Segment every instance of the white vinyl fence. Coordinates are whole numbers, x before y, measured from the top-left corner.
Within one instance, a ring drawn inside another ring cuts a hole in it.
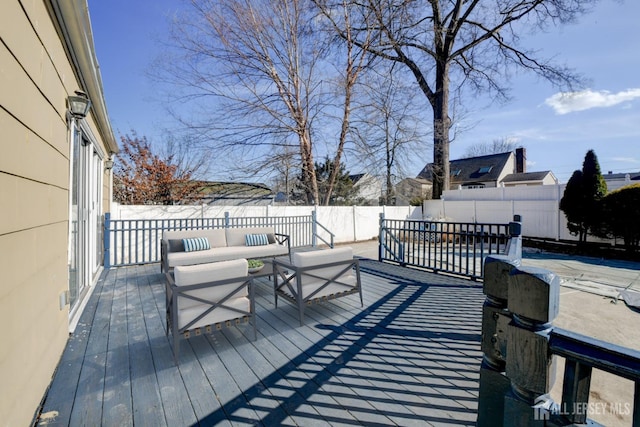
[[[425,219],[432,218],[438,219],[445,218],[450,221],[465,222],[492,223],[509,222],[516,214],[522,216],[522,236],[529,237],[559,240],[577,240],[577,236],[571,235],[568,230],[565,215],[559,208],[560,201],[564,193],[565,184],[557,185],[504,187],[477,189],[465,189],[445,191],[441,200],[425,200],[423,208]],[[589,237],[590,241],[602,242],[603,240]]]
[[[401,206],[397,207],[381,206],[366,207],[362,206],[251,206],[210,206],[206,205],[198,206],[191,205],[169,206],[140,206],[120,205],[113,203],[110,219],[117,220],[122,219],[131,220],[140,219],[149,220],[153,219],[216,218],[224,218],[226,212],[231,217],[276,217],[307,216],[315,212],[317,222],[333,234],[335,243],[340,243],[369,240],[377,237],[379,233],[379,219],[382,212],[387,219],[422,219],[422,208],[413,206]],[[330,233],[320,227],[317,234],[325,240],[330,241]]]

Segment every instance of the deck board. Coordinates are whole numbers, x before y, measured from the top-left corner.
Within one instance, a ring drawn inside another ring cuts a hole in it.
[[[130,384],[128,340],[127,338],[128,324],[126,309],[127,305],[127,289],[126,284],[128,271],[124,270],[118,271],[113,276],[115,280],[108,344],[107,358],[105,370],[106,374],[105,378],[102,414],[102,424],[109,422],[119,425],[128,425],[132,423],[133,406],[130,389],[125,386]],[[126,308],[123,314],[123,307]]]
[[[89,301],[75,333],[71,337],[43,405],[43,413],[57,411],[58,416],[47,424],[66,425],[134,425],[139,426],[234,425],[372,425],[441,425],[475,425],[480,360],[480,326],[483,295],[478,282],[365,260],[361,261],[364,304],[362,308],[357,294],[305,308],[305,324],[300,327],[296,307],[281,299],[275,307],[271,282],[265,276],[256,283],[257,339],[252,342],[252,325],[244,324],[180,341],[180,366],[174,364],[170,335],[166,335],[164,279],[157,264],[113,269],[104,274]]]
[[[133,421],[136,426],[162,426],[167,425],[158,381],[156,375],[156,367],[154,363],[144,317],[141,295],[139,289],[143,282],[139,278],[138,270],[132,269],[127,284],[127,293],[128,349],[130,357],[131,389],[133,404]]]

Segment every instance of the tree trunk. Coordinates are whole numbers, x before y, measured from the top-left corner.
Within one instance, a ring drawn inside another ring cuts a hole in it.
[[[449,85],[449,65],[443,61],[438,61],[436,69],[436,89],[434,93],[432,104],[433,112],[433,123],[434,135],[433,158],[434,156],[432,175],[432,199],[440,199],[443,191],[450,189],[450,175],[449,156],[450,148],[449,135],[450,121],[448,113]]]
[[[349,126],[351,91],[352,86],[348,83],[346,89],[343,113],[343,118],[342,122],[339,142],[333,162],[333,166],[330,173],[327,190],[323,202],[324,206],[328,206],[337,180],[340,169],[341,159],[343,153]]]
[[[313,158],[312,147],[310,135],[307,129],[303,129],[299,136],[300,140],[300,149],[302,160],[302,169],[303,185],[305,190],[307,201],[310,205],[315,205],[319,203],[319,196],[318,185],[315,172],[315,166]]]
[[[386,119],[385,127],[386,163],[386,185],[385,204],[389,206],[392,202],[395,195],[392,180],[392,176],[393,158],[391,148],[389,129],[388,125],[389,121],[388,116]]]

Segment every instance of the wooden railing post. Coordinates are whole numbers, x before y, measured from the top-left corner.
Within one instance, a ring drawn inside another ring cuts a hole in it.
[[[505,398],[503,425],[508,426],[543,426],[553,410],[553,403],[548,394],[555,381],[555,359],[551,355],[549,342],[552,323],[559,313],[559,277],[550,271],[532,267],[518,267],[511,272],[508,288],[508,308],[512,315],[512,320],[507,329],[506,374],[511,383],[511,389]]]
[[[103,265],[105,269],[110,269],[111,265],[111,216],[110,212],[106,212],[104,216],[103,242],[104,249],[103,252]]]
[[[486,257],[484,268],[484,274],[483,291],[486,296],[482,316],[482,338],[481,347],[483,354],[483,359],[480,370],[479,396],[477,426],[482,427],[497,427],[502,426],[505,396],[510,390],[510,382],[505,373],[507,350],[506,333],[508,324],[511,320],[511,315],[508,310],[508,291],[511,271],[520,266],[520,259],[499,255]]]
[[[379,215],[379,240],[378,261],[382,262],[384,255],[384,248],[386,243],[385,240],[385,215],[383,211]]]
[[[317,224],[317,213],[315,209],[311,211],[312,223],[312,247],[317,247],[317,237],[318,233]]]

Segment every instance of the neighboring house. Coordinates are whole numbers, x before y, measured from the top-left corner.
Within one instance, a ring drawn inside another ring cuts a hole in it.
[[[398,183],[395,187],[396,206],[409,206],[411,199],[428,199],[431,197],[432,185],[431,181],[420,178],[405,178]]]
[[[203,198],[198,201],[201,203],[211,205],[225,206],[254,205],[268,205],[273,204],[275,195],[271,189],[264,184],[260,183],[212,182],[207,182],[201,191]]]
[[[516,151],[454,160],[450,161],[450,189],[458,189],[491,188],[503,185],[507,186],[526,185],[539,185],[556,184],[557,180],[551,171],[527,173],[526,168],[526,149],[517,147]],[[433,164],[427,164],[417,177],[431,182]]]
[[[618,173],[612,173],[610,170],[608,173],[603,175],[603,177],[607,185],[607,188],[609,192],[623,187],[627,185],[635,184],[640,183],[640,172]]]
[[[501,182],[506,187],[540,185],[554,185],[558,184],[558,180],[551,171],[542,171],[538,172],[516,173],[505,176]]]
[[[379,178],[366,173],[362,174],[354,174],[349,176],[349,177],[353,183],[354,195],[354,199],[358,200],[360,204],[369,205],[379,205],[382,194],[382,182]]]
[[[3,315],[0,364],[0,413],[2,425],[13,426],[31,425],[67,342],[69,333],[102,269],[102,217],[110,208],[111,186],[111,157],[118,149],[107,115],[99,69],[95,54],[86,0],[45,0],[41,1],[3,0],[0,5],[0,138],[2,149],[0,160],[0,219],[0,270],[3,276],[0,282],[0,311]],[[86,117],[70,113],[76,90],[84,92],[92,103]]]

